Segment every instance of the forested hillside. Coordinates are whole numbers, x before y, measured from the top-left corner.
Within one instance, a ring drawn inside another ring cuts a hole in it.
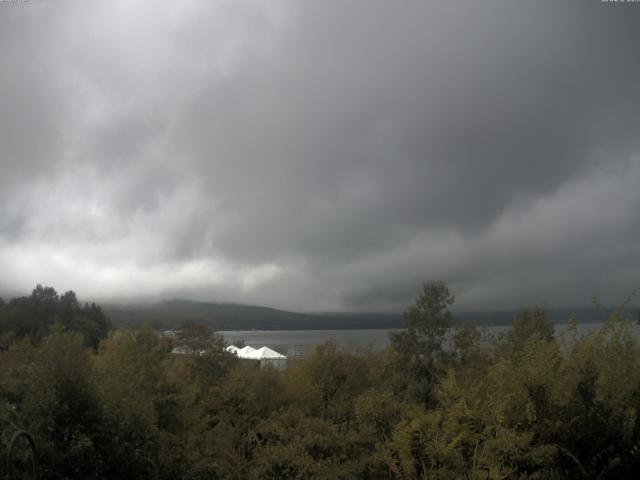
[[[224,351],[222,339],[206,327],[192,325],[181,335],[205,355],[171,355],[172,342],[159,336],[151,327],[114,330],[95,347],[81,322],[56,322],[45,336],[26,330],[8,340],[0,353],[0,428],[4,446],[15,429],[30,430],[40,449],[42,479],[140,479],[474,479],[617,479],[634,478],[640,467],[640,350],[622,309],[616,311],[599,330],[580,337],[573,328],[558,337],[543,308],[521,311],[506,334],[487,340],[474,325],[459,326],[451,333],[453,297],[444,283],[426,283],[418,299],[405,311],[406,331],[395,335],[387,352],[344,351],[329,342],[280,371],[242,362]]]

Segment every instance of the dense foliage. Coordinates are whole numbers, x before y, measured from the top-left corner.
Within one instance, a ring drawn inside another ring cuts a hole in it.
[[[0,355],[0,425],[5,446],[11,432],[22,427],[32,432],[41,450],[42,478],[148,479],[489,479],[632,478],[640,468],[640,349],[627,322],[618,311],[596,332],[579,336],[574,324],[557,336],[543,309],[522,312],[505,334],[492,338],[470,325],[450,330],[453,297],[444,283],[427,283],[415,304],[406,311],[407,330],[393,339],[391,348],[381,353],[369,350],[346,352],[329,342],[302,359],[290,362],[288,370],[259,369],[222,351],[222,339],[205,328],[188,324],[182,337],[194,354],[171,355],[172,343],[150,328],[114,330],[93,350],[84,329],[56,321],[46,334],[17,336]]]
[[[13,298],[6,304],[0,297],[0,350],[6,349],[14,340],[27,337],[35,341],[39,340],[48,335],[55,324],[60,324],[64,329],[81,333],[87,345],[97,347],[99,341],[105,338],[110,328],[109,320],[100,307],[94,303],[81,305],[73,291],[69,291],[60,296],[52,287],[44,287],[37,285],[30,296]]]

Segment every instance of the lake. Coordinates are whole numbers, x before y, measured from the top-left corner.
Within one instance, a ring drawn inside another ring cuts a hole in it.
[[[333,340],[338,346],[347,350],[353,350],[359,347],[372,346],[374,350],[384,350],[390,345],[389,332],[397,332],[401,329],[390,330],[386,329],[358,329],[356,330],[275,330],[265,331],[261,330],[241,331],[220,331],[227,343],[232,344],[242,341],[247,345],[257,348],[267,346],[278,352],[290,357],[307,353],[315,346]],[[584,334],[599,328],[602,323],[582,323],[577,326],[579,333]],[[486,327],[486,335],[497,335],[509,327],[503,326]],[[555,324],[556,332],[560,333],[568,328],[568,324]],[[640,338],[640,326],[634,324],[634,331],[636,338]]]
[[[330,341],[335,341],[338,346],[350,350],[360,347],[364,347],[370,344],[377,350],[383,350],[389,346],[389,332],[398,330],[376,329],[360,329],[356,330],[278,330],[264,331],[260,330],[244,331],[219,331],[230,345],[242,340],[246,345],[256,348],[266,346],[287,356],[293,356],[305,354],[315,346]]]

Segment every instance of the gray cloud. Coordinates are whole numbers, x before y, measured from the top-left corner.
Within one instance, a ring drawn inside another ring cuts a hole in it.
[[[640,64],[635,47],[640,39],[640,9],[637,5],[591,2],[510,2],[497,0],[452,2],[262,2],[256,1],[180,2],[160,8],[150,2],[36,2],[0,5],[0,51],[5,64],[0,75],[0,269],[0,289],[16,291],[42,281],[93,297],[178,294],[202,299],[239,301],[306,310],[394,310],[408,304],[424,279],[441,278],[451,282],[462,309],[504,308],[546,301],[555,306],[582,305],[593,295],[615,303],[637,286],[640,195],[636,193],[640,174]]]

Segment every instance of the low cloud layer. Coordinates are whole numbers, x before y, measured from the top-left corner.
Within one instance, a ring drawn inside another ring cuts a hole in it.
[[[0,5],[0,293],[26,292],[38,282],[77,291],[81,298],[183,297],[262,304],[298,310],[395,311],[411,302],[425,279],[449,281],[462,309],[508,308],[545,302],[553,306],[584,306],[594,294],[605,303],[618,303],[640,284],[640,61],[640,4],[591,1],[334,2],[190,1],[167,3],[128,0],[101,2],[35,1]]]

